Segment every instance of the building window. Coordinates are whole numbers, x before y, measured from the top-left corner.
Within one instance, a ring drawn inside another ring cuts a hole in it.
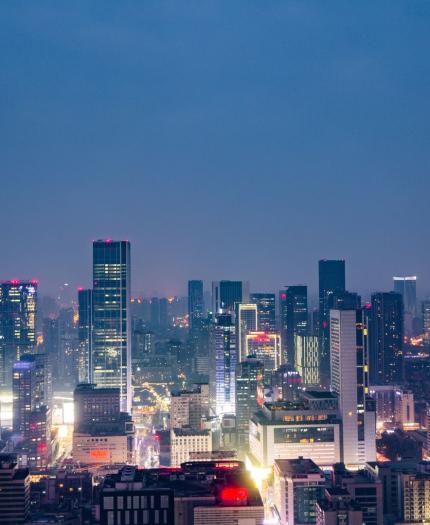
[[[114,512],[112,511],[108,511],[107,514],[107,525],[114,525]]]
[[[149,512],[148,510],[144,510],[143,513],[143,524],[145,525],[149,524]]]
[[[138,509],[139,507],[139,496],[133,496],[133,507],[134,509]]]
[[[117,499],[117,509],[123,509],[124,507],[124,497],[122,496],[118,496]]]
[[[160,507],[163,509],[167,509],[169,506],[169,497],[166,495],[161,495],[160,500]]]
[[[108,497],[105,496],[104,499],[104,509],[111,510],[115,509],[114,508],[114,498],[110,496]]]

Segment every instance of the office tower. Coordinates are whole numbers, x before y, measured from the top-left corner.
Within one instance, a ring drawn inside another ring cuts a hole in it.
[[[133,466],[125,466],[116,474],[109,474],[104,480],[100,492],[100,525],[120,525],[124,524],[135,525],[141,524],[156,525],[169,525],[175,523],[174,510],[174,489],[159,487],[149,489],[144,481],[144,470],[139,470]]]
[[[301,400],[294,402],[284,402],[264,403],[259,411],[251,417],[249,427],[249,449],[258,466],[271,468],[275,459],[294,459],[304,454],[320,466],[330,466],[341,460],[341,434],[342,422],[339,415],[337,394],[331,392],[311,391],[301,392]]]
[[[49,461],[50,431],[51,425],[49,404],[50,386],[48,382],[47,357],[43,354],[28,354],[21,356],[20,360],[13,365],[13,432],[20,436],[21,443],[17,448],[27,459],[27,464],[32,467],[46,467]]]
[[[0,282],[0,387],[5,387],[10,388],[12,384],[12,371],[13,365],[24,353],[31,353],[35,350],[36,342],[36,319],[37,297],[37,281],[26,281],[12,280]]]
[[[130,308],[130,243],[126,241],[97,240],[93,244],[93,336],[92,369],[91,380],[100,387],[120,387],[121,407],[124,412],[130,411],[131,407],[131,321],[129,312]]]
[[[274,504],[280,519],[280,525],[299,525],[316,523],[316,504],[323,496],[326,483],[324,474],[312,460],[299,457],[296,459],[276,459],[274,466]]]
[[[274,333],[256,332],[251,332],[246,335],[246,356],[253,356],[263,362],[265,374],[265,382],[270,383],[271,377],[271,373],[280,367],[282,363],[282,355],[281,340],[279,334]]]
[[[276,321],[276,308],[275,293],[252,293],[250,296],[250,302],[257,305],[258,319],[258,331],[262,331],[271,333],[276,332],[277,328]]]
[[[315,336],[300,336],[296,336],[295,345],[296,353],[295,360],[297,372],[301,375],[303,386],[316,386],[320,384],[320,371],[319,364],[320,366],[319,353],[319,339]]]
[[[323,499],[318,500],[316,507],[316,525],[363,525],[363,514],[360,506],[356,501],[352,499],[346,489],[336,488],[326,488]]]
[[[330,385],[330,308],[329,303],[331,295],[335,292],[340,292],[345,291],[345,260],[319,260],[319,327],[320,349],[320,379],[322,384],[327,387]]]
[[[427,300],[422,302],[422,310],[423,324],[424,336],[427,341],[430,340],[430,300]]]
[[[160,325],[160,303],[159,298],[156,297],[152,297],[150,301],[150,324],[153,329],[158,329]]]
[[[212,282],[212,313],[215,315],[221,312],[234,314],[236,303],[248,302],[249,294],[248,287],[248,283],[240,281],[232,281],[225,280],[221,281],[216,281]]]
[[[190,456],[193,452],[208,453],[212,451],[212,438],[210,430],[200,430],[189,428],[185,428],[181,429],[177,428],[172,428],[170,441],[171,445],[171,467],[179,467],[181,464],[190,460]]]
[[[361,296],[354,292],[345,291],[345,290],[343,291],[336,291],[328,296],[327,301],[329,309],[348,310],[357,309],[361,308]]]
[[[195,384],[193,390],[183,390],[171,393],[170,416],[170,428],[177,428],[190,427],[196,429],[201,429],[201,422],[203,417],[209,417],[209,385],[204,382],[199,384]]]
[[[403,349],[403,313],[402,298],[400,294],[393,292],[387,293],[377,293],[372,295],[369,327],[370,333],[369,362],[370,380],[370,384],[374,385],[393,384],[397,385],[401,384],[403,377],[402,363]]]
[[[78,375],[79,382],[89,382],[90,380],[92,348],[92,338],[93,322],[92,317],[93,313],[92,298],[92,290],[79,288],[78,291],[78,330],[79,352]]]
[[[231,315],[218,315],[215,319],[215,324],[211,327],[210,338],[210,364],[209,368],[210,380],[210,402],[214,413],[218,416],[235,412],[235,376],[237,360],[236,336],[235,327],[231,319]]]
[[[189,280],[188,283],[188,307],[189,325],[189,329],[191,334],[195,332],[200,330],[204,314],[203,287],[203,280]]]
[[[239,448],[246,448],[249,441],[249,421],[254,412],[258,410],[259,406],[257,399],[257,392],[258,388],[262,388],[264,380],[264,365],[261,361],[254,357],[248,357],[237,365],[236,382],[236,418],[237,444]]]
[[[308,319],[307,296],[307,286],[297,285],[299,286],[287,286],[285,290],[280,292],[280,311],[282,334],[285,355],[287,364],[295,366],[294,357],[295,359],[295,337],[298,335],[308,335]]]
[[[368,461],[374,461],[376,456],[376,430],[375,413],[372,409],[372,403],[365,398],[368,391],[368,373],[367,351],[368,341],[365,313],[361,310],[330,310],[330,345],[331,367],[331,388],[339,397],[339,406],[343,424],[343,460],[344,464],[361,465]]]
[[[130,415],[121,411],[122,400],[120,388],[96,388],[96,385],[85,383],[77,386],[74,392],[74,403],[75,417],[73,439],[73,457],[75,461],[84,464],[129,463],[133,460],[134,428]]]
[[[251,332],[256,332],[258,321],[257,304],[252,304],[236,303],[235,312],[237,343],[237,349],[238,361],[242,361],[247,357],[246,348],[246,336]]]
[[[52,377],[58,378],[60,374],[59,365],[59,328],[58,317],[54,318],[44,318],[43,321],[42,333],[43,335],[43,347],[44,353],[48,356],[50,363],[51,367]]]
[[[402,521],[405,523],[430,523],[430,473],[405,473],[400,475],[400,499],[402,511]]]
[[[30,476],[28,468],[19,468],[15,456],[1,453],[0,456],[0,524],[5,525],[20,524],[26,522],[29,515],[30,505]]]
[[[417,302],[416,286],[417,276],[408,276],[400,277],[396,276],[393,277],[394,291],[395,292],[401,295],[403,299],[404,311],[405,314],[409,314],[413,317],[416,317],[416,300]]]
[[[78,325],[75,318],[75,313],[73,308],[62,308],[59,313],[58,322],[59,337],[58,342],[58,375],[55,376],[57,389],[68,390],[73,389],[78,382],[79,360],[79,342]]]

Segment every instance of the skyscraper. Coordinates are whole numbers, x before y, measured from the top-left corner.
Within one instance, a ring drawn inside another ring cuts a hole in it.
[[[13,365],[24,353],[33,353],[36,343],[36,318],[37,296],[37,281],[26,281],[12,280],[0,282],[0,387],[10,387],[12,384],[12,373]]]
[[[401,294],[393,292],[386,293],[377,293],[373,294],[371,300],[370,321],[369,325],[370,335],[369,367],[370,375],[370,384],[375,385],[394,384],[396,385],[401,384],[403,377],[403,354],[402,350],[403,344],[403,303]]]
[[[235,413],[235,389],[236,385],[235,378],[237,359],[236,337],[235,326],[232,322],[231,315],[224,314],[216,316],[215,323],[211,328],[210,339],[210,365],[209,367],[210,403],[213,410],[217,416]]]
[[[92,290],[79,288],[78,291],[78,329],[79,351],[79,382],[89,382],[90,379],[92,348],[93,313],[92,298]]]
[[[241,281],[235,281],[224,280],[220,281],[216,281],[212,282],[212,311],[215,316],[222,311],[226,313],[234,313],[235,303],[248,302],[248,297],[249,293],[247,292],[248,284]]]
[[[422,302],[422,308],[423,326],[424,334],[426,339],[430,341],[430,300],[427,300]]]
[[[417,276],[403,276],[405,277],[393,276],[394,291],[402,296],[403,300],[403,331],[405,336],[410,337],[414,335],[413,320],[417,315],[417,311],[416,307],[417,303],[416,290],[416,286]]]
[[[246,356],[254,356],[264,364],[265,380],[266,382],[270,383],[271,379],[271,373],[278,369],[282,363],[282,352],[280,336],[276,333],[254,332],[249,332],[246,336]]]
[[[258,320],[257,305],[255,304],[236,303],[235,313],[236,321],[237,349],[238,361],[242,361],[247,357],[246,350],[246,335],[252,331],[256,331],[257,329]]]
[[[131,408],[131,358],[130,291],[130,245],[129,241],[98,240],[93,242],[93,343],[91,364],[92,368],[92,382],[101,387],[120,388],[121,410],[128,413]]]
[[[248,357],[237,365],[236,382],[236,418],[237,440],[239,447],[247,447],[249,440],[249,421],[254,412],[258,410],[259,406],[257,400],[257,391],[258,387],[263,385],[264,379],[264,366],[262,362],[254,357]]]
[[[320,379],[322,384],[326,386],[330,386],[330,296],[335,292],[341,292],[345,291],[345,260],[319,260],[319,326],[320,348],[320,357],[321,361],[320,372]]]
[[[295,363],[296,364],[295,368],[300,375],[304,386],[317,386],[320,382],[320,372],[319,367],[320,363],[319,356],[319,339],[315,336],[296,336],[295,345],[296,350]]]
[[[308,319],[307,296],[307,286],[298,285],[296,286],[287,286],[285,290],[280,292],[280,310],[282,330],[282,337],[284,348],[284,353],[288,364],[295,367],[295,337],[299,335],[303,336],[308,334]]]
[[[252,293],[250,296],[250,302],[257,305],[258,317],[258,325],[257,330],[272,333],[276,332],[276,308],[275,293]]]
[[[203,280],[189,280],[188,283],[188,306],[189,324],[190,334],[201,329],[204,314],[203,286]]]
[[[343,424],[343,460],[344,464],[361,465],[368,461],[375,461],[376,455],[375,441],[376,435],[376,424],[374,408],[371,401],[365,398],[368,391],[368,373],[367,351],[368,341],[366,319],[362,309],[356,310],[330,310],[330,319],[331,389],[339,395],[339,407]]]

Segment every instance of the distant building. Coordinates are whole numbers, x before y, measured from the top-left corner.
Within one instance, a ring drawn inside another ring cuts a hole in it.
[[[299,336],[296,336],[295,348],[296,352],[295,360],[297,372],[301,375],[303,386],[316,386],[320,384],[320,370],[319,347],[319,340],[317,336]]]
[[[404,331],[406,336],[410,337],[413,333],[413,321],[417,314],[417,299],[416,288],[417,276],[395,276],[393,279],[394,291],[402,296],[404,310],[403,308]]]
[[[291,402],[298,401],[303,390],[302,378],[297,370],[288,364],[284,364],[272,373],[272,386],[274,399],[278,399]]]
[[[13,455],[4,454],[0,454],[0,524],[8,525],[24,523],[27,519],[29,515],[30,505],[30,477],[28,468],[19,468],[16,459]]]
[[[191,390],[184,390],[171,393],[170,416],[170,428],[177,428],[190,427],[199,430],[201,427],[201,418],[209,416],[209,384],[198,384]]]
[[[254,356],[264,364],[265,381],[270,383],[271,373],[272,372],[279,368],[282,363],[282,354],[281,339],[278,333],[254,332],[249,332],[246,336],[246,355]]]
[[[36,321],[37,299],[37,289],[38,285],[37,281],[26,281],[12,280],[0,282],[0,387],[10,388],[12,384],[12,371],[14,363],[20,359],[21,355],[34,352],[36,344]]]
[[[258,388],[262,387],[264,379],[264,365],[261,361],[254,357],[248,357],[237,365],[236,382],[236,425],[238,448],[247,447],[249,440],[249,421],[254,412],[259,408],[257,394]]]
[[[342,423],[339,416],[337,395],[330,392],[308,392],[302,393],[302,401],[294,403],[282,402],[266,403],[262,406],[261,410],[252,416],[250,423],[249,448],[252,456],[260,467],[271,467],[276,458],[287,459],[294,459],[303,453],[320,466],[329,466],[341,460],[341,431]]]
[[[193,334],[201,329],[202,322],[204,317],[204,310],[203,287],[203,280],[189,280],[188,283],[188,305],[189,327],[190,334]]]
[[[212,451],[212,439],[210,431],[208,430],[181,429],[173,428],[171,431],[170,444],[171,442],[171,467],[179,467],[181,464],[190,460],[190,453],[195,452],[203,452],[207,453]]]
[[[247,356],[246,338],[249,333],[257,331],[258,320],[257,305],[255,304],[236,303],[235,314],[237,341],[237,349],[238,361],[244,360]]]
[[[324,474],[312,460],[299,457],[296,459],[276,459],[274,463],[274,487],[273,494],[274,504],[279,520],[280,525],[292,525],[311,524],[316,523],[317,515],[317,503],[323,496],[326,483]]]
[[[250,302],[257,305],[258,317],[258,325],[257,330],[271,333],[276,332],[277,328],[276,321],[276,302],[274,293],[252,293],[250,296]]]
[[[130,241],[112,241],[108,239],[93,241],[93,328],[91,370],[91,381],[95,383],[100,387],[115,388],[120,388],[121,408],[123,412],[131,412],[131,337],[130,298]]]
[[[378,429],[388,429],[401,428],[406,430],[415,428],[415,419],[414,396],[412,392],[395,385],[381,385],[379,386],[369,386],[369,395],[375,400],[376,414],[376,423]]]
[[[402,383],[403,379],[403,307],[402,298],[400,294],[393,292],[387,293],[377,293],[372,295],[369,326],[370,334],[369,361],[369,377],[371,385],[381,385],[388,384],[397,385]]]
[[[295,367],[295,337],[299,335],[303,336],[308,334],[308,317],[307,294],[307,286],[298,285],[296,286],[287,286],[284,291],[280,291],[280,312],[282,332],[281,334],[284,347],[284,356],[287,364],[291,366]]]
[[[234,314],[236,303],[244,303],[248,302],[249,296],[249,288],[248,284],[241,281],[232,281],[224,280],[220,281],[212,281],[212,312],[214,316],[220,313]]]
[[[79,350],[78,377],[79,382],[90,382],[92,365],[91,366],[92,348],[93,320],[92,289],[78,289],[78,328]]]
[[[345,291],[345,260],[319,260],[319,324],[320,352],[321,365],[320,369],[321,383],[328,387],[330,384],[330,298],[333,293]]]

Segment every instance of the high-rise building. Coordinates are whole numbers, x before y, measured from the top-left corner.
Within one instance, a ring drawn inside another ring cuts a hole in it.
[[[20,524],[26,522],[29,515],[30,507],[30,476],[28,468],[19,468],[16,459],[13,455],[5,454],[0,454],[0,524],[5,525]]]
[[[247,357],[246,350],[247,352],[246,343],[246,336],[251,332],[257,331],[258,319],[257,305],[255,304],[236,303],[235,312],[237,343],[237,348],[238,362],[243,360]]]
[[[258,388],[263,386],[264,376],[264,365],[261,361],[254,357],[248,357],[237,365],[236,382],[236,419],[237,443],[239,448],[247,447],[249,440],[249,422],[252,415],[259,407],[257,399],[257,394]]]
[[[369,362],[370,384],[375,385],[393,384],[397,385],[401,384],[403,377],[403,313],[402,296],[394,292],[378,293],[372,295],[371,302],[371,310],[367,312],[371,319],[369,325],[370,335]]]
[[[296,459],[276,459],[274,465],[274,504],[280,519],[280,525],[299,525],[316,523],[316,502],[322,498],[326,484],[324,473],[312,460],[299,457]]]
[[[417,299],[416,288],[417,276],[393,276],[394,293],[395,292],[402,295],[404,308],[404,313],[408,313],[413,317],[415,317],[417,313],[416,309]]]
[[[12,384],[12,374],[13,364],[24,354],[33,352],[36,344],[37,281],[26,281],[13,280],[0,282],[0,387],[5,387],[10,388]]]
[[[235,413],[235,393],[236,383],[235,378],[237,359],[237,346],[235,325],[232,322],[231,315],[220,314],[216,316],[215,322],[211,328],[210,337],[210,354],[209,358],[210,364],[209,368],[210,402],[212,408],[216,415],[220,416],[227,414]]]
[[[60,389],[70,390],[74,388],[78,382],[80,348],[79,350],[78,325],[76,321],[74,309],[70,307],[68,308],[61,308],[59,313],[58,322],[59,337],[58,342],[58,373],[54,378],[56,381],[56,387]]]
[[[250,296],[250,302],[257,305],[258,319],[258,330],[270,333],[276,332],[277,328],[276,321],[276,302],[274,293],[252,293]]]
[[[335,292],[341,292],[345,291],[345,260],[319,260],[319,322],[320,354],[320,379],[322,384],[326,386],[330,386],[330,329],[329,325],[330,321],[330,296]]]
[[[363,310],[330,310],[330,321],[331,389],[339,395],[339,406],[343,424],[343,460],[345,464],[362,465],[367,461],[374,461],[376,457],[376,426],[374,404],[366,397],[368,393],[368,371],[367,353],[368,341],[366,319]]]
[[[189,280],[188,283],[188,304],[189,326],[190,333],[200,330],[204,316],[203,284],[203,280]]]
[[[129,241],[98,240],[93,242],[93,326],[92,357],[91,361],[92,369],[91,380],[100,387],[116,387],[120,389],[122,411],[129,412],[131,408],[131,333],[130,304],[130,245]]]
[[[201,425],[202,417],[209,417],[209,385],[205,383],[195,384],[193,390],[183,390],[171,393],[170,416],[170,428],[177,428],[190,427],[194,429],[201,430]]]
[[[319,344],[319,340],[317,336],[304,335],[306,336],[298,335],[295,341],[296,357],[295,355],[296,370],[301,376],[303,385],[307,387],[310,386],[316,386],[320,384],[320,375]]]
[[[26,457],[27,464],[32,467],[46,467],[49,461],[50,433],[51,426],[50,413],[50,394],[49,375],[47,358],[46,354],[25,354],[13,367],[13,432],[20,436],[21,442],[19,448],[22,455]]]
[[[299,335],[303,336],[308,334],[308,318],[307,295],[307,286],[298,285],[296,286],[287,286],[285,290],[280,292],[280,312],[282,331],[282,336],[284,348],[284,353],[288,364],[295,367],[295,337]]]
[[[265,380],[266,382],[270,383],[271,377],[271,373],[278,369],[281,365],[283,361],[282,356],[281,340],[279,334],[275,333],[255,332],[249,332],[246,336],[246,356],[254,356],[264,364]]]
[[[78,376],[79,382],[89,382],[90,380],[92,349],[93,312],[92,299],[92,290],[79,288],[78,291],[78,329],[79,351]]]
[[[427,341],[430,340],[430,300],[427,300],[422,302],[422,309],[423,325],[424,335]]]
[[[376,424],[378,429],[383,430],[387,430],[399,428],[406,430],[412,430],[415,426],[415,415],[414,396],[412,392],[395,385],[380,385],[376,386],[370,386],[369,391],[370,396],[375,400],[376,416]]]
[[[248,282],[223,280],[221,281],[216,281],[212,282],[212,313],[215,315],[221,312],[233,314],[235,310],[235,304],[237,303],[248,302],[249,296]]]
[[[212,436],[210,431],[206,429],[202,430],[190,429],[192,428],[184,429],[172,428],[170,441],[171,445],[171,467],[178,467],[185,462],[190,461],[190,455],[195,452],[207,453],[212,451]]]
[[[430,473],[405,474],[400,475],[400,489],[401,505],[403,512],[402,518],[405,523],[430,523]]]
[[[338,488],[326,488],[323,499],[318,500],[316,508],[316,525],[363,525],[363,513],[360,506],[356,501],[352,499],[350,495],[346,489]]]

